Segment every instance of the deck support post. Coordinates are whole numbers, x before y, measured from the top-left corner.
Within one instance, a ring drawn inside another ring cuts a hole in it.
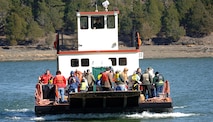
[[[127,105],[127,96],[124,96],[123,108],[125,108]]]
[[[86,102],[86,98],[84,96],[82,99],[82,108],[85,108]]]
[[[106,97],[103,97],[103,108],[106,108]]]

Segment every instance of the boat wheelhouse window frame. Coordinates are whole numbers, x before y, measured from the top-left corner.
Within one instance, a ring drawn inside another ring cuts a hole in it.
[[[108,15],[107,18],[107,28],[111,29],[109,28],[115,28],[115,16],[113,15]]]
[[[80,19],[80,25],[81,29],[88,29],[88,16],[81,16]]]
[[[91,61],[87,58],[82,58],[81,61],[81,66],[84,67],[88,67],[89,65],[89,61]]]
[[[109,58],[110,61],[111,59],[112,65],[112,66],[116,66],[117,64],[117,59],[115,58]]]
[[[94,29],[103,29],[104,27],[104,16],[91,16],[91,28]],[[94,26],[97,20],[98,21],[99,20],[101,25],[101,26],[97,28],[94,27]]]
[[[79,59],[71,59],[71,67],[79,67]]]
[[[122,66],[126,66],[127,64],[127,59],[128,58],[123,57],[119,58],[119,65]]]

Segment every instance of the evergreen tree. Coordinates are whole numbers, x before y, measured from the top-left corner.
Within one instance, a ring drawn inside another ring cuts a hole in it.
[[[151,28],[150,33],[151,31],[151,35],[152,37],[159,33],[161,28],[161,20],[163,9],[163,3],[157,0],[158,1],[154,0],[147,0],[146,2],[145,17],[144,15],[145,19],[146,22],[144,23],[147,25],[141,27],[146,27],[146,29],[149,25],[150,27],[148,28]],[[150,36],[149,38],[151,38]]]
[[[4,35],[5,31],[4,28],[5,30],[6,18],[9,11],[9,6],[10,2],[9,4],[8,0],[1,0],[0,9],[0,35]]]
[[[36,21],[31,21],[31,24],[28,24],[27,29],[28,30],[27,33],[27,37],[28,39],[34,41],[32,42],[36,43],[38,38],[41,37],[45,36],[44,35],[44,30],[42,30]]]
[[[43,29],[44,29],[46,34],[50,33],[48,32],[53,32],[58,29],[62,28],[63,24],[63,19],[64,13],[63,15],[64,7],[64,3],[59,0],[53,0],[55,1],[50,0],[46,0],[44,1],[40,0],[38,1],[34,1],[35,6],[39,8],[33,10],[34,14],[35,14],[34,16],[36,20],[42,28]]]
[[[179,15],[176,8],[175,7],[174,3],[172,1],[165,9],[165,11],[162,21],[163,28],[162,26],[161,34],[162,32],[164,36],[165,35],[166,38],[169,38],[173,40],[173,41],[177,41],[180,37],[185,35],[185,31],[183,27],[180,27],[179,20]]]
[[[188,16],[187,27],[187,31],[190,36],[195,37],[202,37],[207,35],[211,33],[213,26],[213,19],[210,15],[208,11],[206,10],[204,5],[203,4],[200,0],[197,0],[194,5],[190,10],[190,12]]]
[[[9,41],[13,41],[24,40],[25,38],[26,28],[27,24],[24,20],[24,19],[19,16],[19,15],[15,13],[11,13],[11,14],[7,19],[6,31],[7,37]]]
[[[177,10],[179,14],[180,25],[184,27],[185,28],[186,28],[188,19],[189,11],[193,6],[193,4],[194,4],[196,0],[175,0]]]
[[[120,12],[119,17],[119,33],[122,34],[126,35],[130,35],[132,30],[133,25],[132,21],[133,15],[130,14],[130,12],[131,12],[133,8],[132,7],[132,1],[127,0],[123,0],[123,2],[119,1],[118,0],[116,4],[118,4],[117,7],[118,7]]]
[[[210,19],[211,18],[213,18],[213,0],[201,0],[203,4],[204,5],[206,10],[208,11]],[[213,32],[213,28],[209,31]],[[210,28],[209,27],[209,29],[210,29]]]
[[[127,16],[123,16],[122,20],[120,22],[120,33],[125,34],[123,35],[127,35],[131,34],[132,28],[131,30],[132,24],[132,22],[131,18]]]
[[[213,17],[213,0],[201,0],[201,1],[205,7],[208,12],[210,13],[211,17]]]
[[[45,1],[38,1],[38,18],[37,16],[36,20],[42,28],[43,29],[44,29],[46,33],[47,31],[47,33],[52,31],[53,33],[54,29],[54,28],[49,14],[51,13],[50,8]]]

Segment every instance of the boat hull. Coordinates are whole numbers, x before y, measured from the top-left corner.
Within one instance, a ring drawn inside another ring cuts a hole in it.
[[[35,114],[38,116],[52,114],[73,114],[84,113],[82,114],[91,113],[136,113],[146,111],[159,113],[166,112],[172,112],[173,110],[172,103],[170,102],[166,102],[168,103],[146,103],[138,104],[140,105],[136,107],[120,108],[84,108],[80,109],[74,108],[76,109],[70,109],[70,108],[69,104],[56,105],[42,106],[35,106]]]
[[[129,91],[125,92],[98,92],[82,93],[70,94],[69,96],[68,103],[66,103],[54,105],[53,104],[45,106],[35,106],[35,114],[39,116],[39,115],[54,114],[64,114],[91,113],[134,113],[146,111],[155,112],[172,112],[173,108],[172,106],[172,102],[162,102],[144,101],[140,102],[140,97],[141,95],[139,91]]]

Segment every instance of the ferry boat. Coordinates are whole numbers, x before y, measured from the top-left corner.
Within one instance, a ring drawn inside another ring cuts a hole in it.
[[[69,41],[67,42],[63,33],[59,32],[56,37],[57,39],[55,45],[57,49],[57,69],[59,69],[66,78],[68,78],[71,70],[77,70],[82,72],[90,69],[96,78],[100,72],[104,71],[106,67],[111,67],[115,70],[123,71],[124,68],[128,67],[128,71],[130,76],[139,66],[139,60],[143,58],[143,53],[138,48],[123,50],[119,49],[118,32],[118,19],[119,11],[107,11],[109,10],[101,11],[96,11],[98,10],[90,12],[83,12],[79,11],[76,13],[77,19],[77,33],[78,31],[77,39],[77,43],[73,44],[76,46],[77,50],[70,49],[74,47]],[[36,90],[37,94],[40,98],[36,97],[35,108],[35,115],[56,114],[83,113],[113,113],[136,112],[148,111],[155,112],[171,112],[173,108],[172,105],[172,99],[168,96],[158,97],[146,99],[141,93],[141,91],[134,90],[122,91],[97,91],[94,86],[92,91],[73,93],[68,94],[67,99],[68,103],[62,103],[54,104],[55,98],[54,94],[56,92],[55,87],[49,88],[48,85],[37,84]],[[168,90],[169,86],[168,82],[164,85]],[[45,93],[47,88],[49,93]],[[54,95],[43,95],[45,94],[52,94]],[[95,22],[99,22],[99,24],[95,24]]]

